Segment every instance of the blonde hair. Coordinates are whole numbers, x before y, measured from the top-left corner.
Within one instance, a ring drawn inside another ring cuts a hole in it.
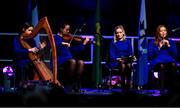
[[[121,25],[119,25],[115,27],[114,30],[114,43],[118,42],[117,41],[116,32],[117,29],[121,29],[123,33],[123,37],[122,40],[125,40],[126,38],[126,34],[123,26]]]

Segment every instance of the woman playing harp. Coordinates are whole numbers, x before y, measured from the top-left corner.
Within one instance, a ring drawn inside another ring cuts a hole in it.
[[[30,33],[24,34],[26,33],[21,33],[20,36],[19,40],[23,48],[24,48],[29,51],[30,50],[29,49],[34,51],[31,52],[28,52],[28,56],[32,62],[34,66],[36,69],[36,75],[38,74],[39,78],[40,76],[42,80],[49,81],[53,83],[58,85],[59,86],[63,87],[57,79],[57,63],[56,52],[56,48],[52,32],[50,26],[48,22],[47,17],[42,17],[44,18],[41,18],[37,25],[36,25],[34,29],[32,28]],[[29,40],[33,39],[41,29],[44,29],[48,35],[48,39],[51,46],[52,51],[53,65],[52,71],[48,68],[44,62],[40,59],[40,57],[37,52],[39,52],[39,49],[43,49],[46,45],[45,43],[40,43],[40,48],[35,47],[30,43],[28,43],[28,39]],[[33,49],[30,48],[35,48]]]
[[[29,36],[32,33],[33,27],[32,25],[26,22],[23,26],[19,34],[19,35],[14,37],[13,45],[15,54],[15,55],[14,59],[15,57],[16,71],[16,85],[18,85],[20,81],[22,81],[33,80],[34,74],[34,72],[33,74],[35,68],[33,64],[28,56],[29,52],[36,53],[38,53],[39,50],[44,48],[47,45],[44,42],[39,44],[40,48],[37,48],[35,42],[33,38],[30,38],[25,41],[32,47],[28,49],[27,49],[23,47],[20,41],[20,38],[24,38],[19,36],[23,36],[21,35],[25,36]]]

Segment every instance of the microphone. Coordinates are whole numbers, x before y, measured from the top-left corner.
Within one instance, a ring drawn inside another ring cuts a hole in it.
[[[176,28],[171,30],[172,32],[176,32],[176,31],[180,30],[180,27],[178,27]]]
[[[86,24],[85,22],[79,29],[77,28],[75,29],[74,34],[74,35],[78,32],[82,32],[82,30]]]
[[[82,30],[86,25],[86,23],[84,23],[79,29],[79,30],[77,31],[82,32]]]

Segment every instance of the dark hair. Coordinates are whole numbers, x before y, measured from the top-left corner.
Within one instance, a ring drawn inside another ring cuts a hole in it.
[[[33,25],[27,22],[25,22],[21,28],[20,30],[20,34],[24,32],[23,29],[25,29],[25,30],[29,28],[29,27],[33,27]]]
[[[61,29],[64,29],[66,25],[71,25],[67,22],[65,21],[59,24],[58,32],[61,32]]]

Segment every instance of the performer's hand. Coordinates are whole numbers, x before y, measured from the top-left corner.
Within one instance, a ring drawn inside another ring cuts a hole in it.
[[[121,58],[116,58],[116,60],[121,61],[123,59]]]
[[[43,42],[39,42],[40,49],[43,49],[47,44],[45,41]]]
[[[117,58],[117,60],[121,63],[125,63],[125,59],[123,58]]]
[[[170,44],[168,40],[164,39],[163,40],[159,42],[159,48],[158,46],[159,50],[162,46],[166,45],[164,46],[170,47]]]
[[[164,44],[163,40],[159,42],[159,44],[158,48],[160,49]]]
[[[168,47],[170,47],[170,44],[168,40],[164,39],[162,40],[165,46],[166,45]]]
[[[90,38],[88,37],[86,37],[83,43],[85,46],[90,40]]]
[[[35,47],[28,49],[29,52],[31,52],[35,53],[39,51],[39,49]]]
[[[62,42],[63,45],[69,47],[70,47],[70,44],[66,42]]]

